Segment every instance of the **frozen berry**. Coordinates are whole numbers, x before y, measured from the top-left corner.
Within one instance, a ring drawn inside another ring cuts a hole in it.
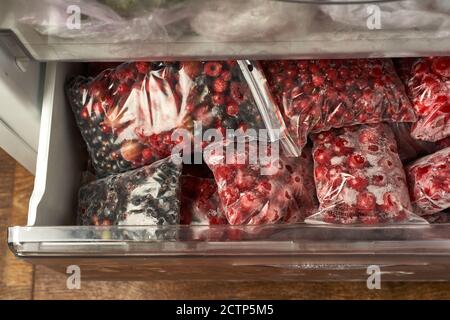
[[[221,74],[222,68],[222,64],[218,62],[206,62],[204,66],[204,70],[205,74],[211,77],[217,77]]]
[[[238,114],[239,110],[238,105],[235,101],[231,100],[226,105],[226,111],[228,115],[232,116],[236,116]]]

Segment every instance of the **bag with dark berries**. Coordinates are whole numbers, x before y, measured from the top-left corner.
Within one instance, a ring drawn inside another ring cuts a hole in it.
[[[214,179],[196,177],[186,175],[181,177],[181,224],[194,225],[207,225],[228,224],[220,206],[220,202],[217,190],[217,186]]]
[[[450,136],[450,57],[429,57],[419,59],[414,63],[406,83],[407,89],[415,110],[418,116],[418,121],[412,126],[412,136],[417,139],[434,142]],[[400,61],[398,63],[400,72],[405,78],[408,74],[406,66],[411,63],[407,59],[406,62]]]
[[[246,224],[251,225],[301,222],[317,208],[313,185],[311,157],[306,154],[298,158],[289,158],[283,155],[277,144],[267,144],[261,140],[257,141],[251,139],[240,145],[241,150],[234,140],[226,140],[212,144],[205,150],[205,161],[213,172],[218,187],[219,197],[227,220],[232,225],[239,225]]]
[[[306,144],[308,133],[317,133],[329,130],[353,125],[386,122],[414,122],[416,118],[414,111],[406,94],[404,86],[395,71],[392,59],[355,59],[353,60],[303,60],[263,61],[262,66],[265,73],[273,95],[283,114],[288,129],[300,148]]]
[[[80,225],[172,225],[180,223],[179,179],[182,168],[181,158],[177,156],[172,156],[147,166],[127,172],[114,175],[92,182],[82,187],[79,192],[79,200],[78,221]]]
[[[410,196],[413,204],[416,210],[419,214],[428,215],[442,211],[450,207],[450,147],[449,147],[424,157],[414,162],[406,167],[406,172],[408,179],[410,190]]]
[[[100,177],[137,168],[169,156],[176,145],[182,143],[191,145],[194,121],[200,123],[203,129],[210,129],[224,136],[226,129],[242,130],[266,128],[254,100],[236,61],[224,61],[222,62],[176,62],[158,63],[136,62],[122,64],[116,68],[106,70],[94,78],[77,77],[68,83],[67,94],[83,137],[87,144],[96,173]],[[186,129],[187,135],[171,136],[176,129]]]
[[[412,213],[412,208],[408,193],[408,189],[405,174],[397,152],[397,147],[394,135],[391,130],[386,124],[360,125],[337,129],[313,135],[314,146],[313,151],[314,167],[314,174],[320,206],[318,213],[308,218],[307,222],[329,224],[382,224],[399,222],[422,223],[427,223]]]

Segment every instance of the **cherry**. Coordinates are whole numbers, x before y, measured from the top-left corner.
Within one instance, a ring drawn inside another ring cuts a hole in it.
[[[375,197],[372,193],[368,192],[362,192],[364,193],[359,193],[357,197],[357,209],[364,212],[370,212],[374,210],[375,209],[376,201]]]
[[[356,154],[352,154],[348,159],[348,163],[349,167],[359,169],[363,168],[366,164],[366,160],[362,155],[358,154],[354,153]]]
[[[350,178],[347,183],[349,187],[358,191],[361,191],[365,189],[368,185],[368,180],[365,178],[357,176],[353,176],[355,177]]]
[[[327,151],[323,149],[316,149],[314,153],[314,159],[318,164],[323,165],[329,164],[330,160],[331,160],[331,156],[328,151]]]

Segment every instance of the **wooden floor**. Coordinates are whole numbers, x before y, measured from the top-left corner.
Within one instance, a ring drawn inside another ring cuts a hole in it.
[[[67,290],[66,285],[66,278],[64,274],[59,274],[44,267],[34,267],[15,258],[7,248],[6,239],[6,227],[14,225],[25,225],[28,207],[28,202],[33,186],[33,176],[0,149],[0,299],[7,299],[170,299],[244,299],[248,298],[271,299],[450,299],[450,283],[383,283],[381,290],[368,290],[363,283],[308,283],[294,282],[286,283],[266,281],[252,282],[176,281],[129,282],[121,281],[82,281],[80,290]]]

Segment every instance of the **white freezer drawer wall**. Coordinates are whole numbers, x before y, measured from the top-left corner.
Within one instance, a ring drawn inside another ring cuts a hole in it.
[[[34,174],[35,172],[39,135],[41,108],[42,85],[43,81],[41,72],[44,68],[41,64],[30,60],[24,72],[17,66],[15,57],[10,54],[3,46],[0,46],[0,147],[8,153],[27,169]]]

